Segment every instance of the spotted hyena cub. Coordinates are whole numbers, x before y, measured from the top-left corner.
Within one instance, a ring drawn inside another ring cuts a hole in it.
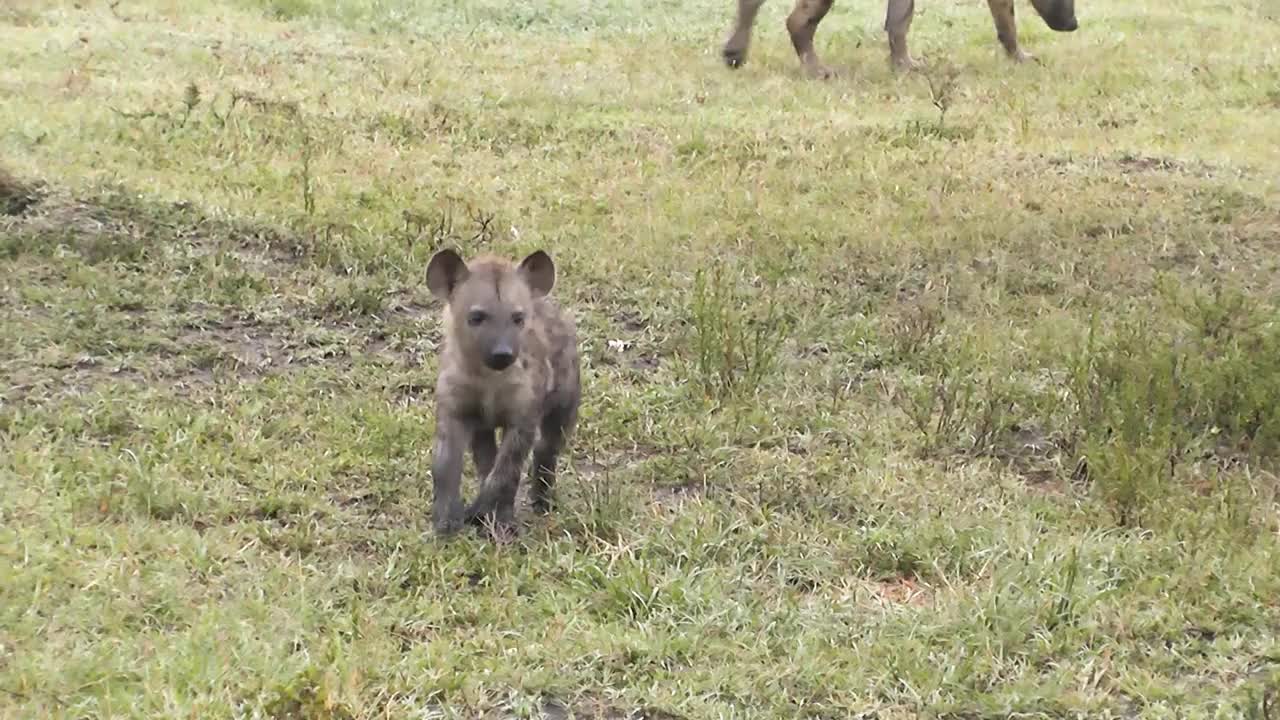
[[[467,523],[489,522],[505,531],[513,528],[515,500],[523,464],[533,450],[531,499],[535,512],[549,511],[558,455],[576,423],[581,390],[575,325],[548,296],[555,282],[555,264],[541,249],[529,255],[518,265],[494,256],[481,256],[467,263],[454,251],[445,249],[433,256],[426,271],[430,292],[444,301],[444,343],[436,389],[436,429],[433,464],[433,524],[436,534],[451,534]],[[470,446],[480,483],[477,497],[465,510],[459,490],[466,447]],[[503,428],[501,444],[495,442],[495,429]]]

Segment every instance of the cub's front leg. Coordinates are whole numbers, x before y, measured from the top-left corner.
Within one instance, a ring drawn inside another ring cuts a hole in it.
[[[522,423],[504,429],[494,465],[488,476],[482,479],[481,486],[476,498],[467,509],[465,515],[467,522],[480,525],[490,522],[497,528],[509,529],[514,525],[515,515],[514,506],[522,469],[531,451],[536,434],[536,424]]]
[[[461,528],[465,516],[461,495],[461,478],[468,436],[466,425],[446,416],[437,417],[437,423],[433,451],[432,473],[433,485],[433,504],[432,508],[433,528],[437,535],[446,536],[454,533]]]

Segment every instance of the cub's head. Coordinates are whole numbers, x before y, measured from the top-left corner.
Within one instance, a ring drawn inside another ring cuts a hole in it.
[[[427,267],[427,283],[432,294],[446,303],[446,329],[448,340],[459,351],[469,367],[484,367],[494,371],[503,371],[513,365],[519,357],[522,337],[533,314],[534,300],[550,293],[555,281],[555,267],[551,258],[541,250],[533,252],[517,266],[502,258],[487,256],[474,259],[469,265],[455,251],[447,249],[435,253]]]

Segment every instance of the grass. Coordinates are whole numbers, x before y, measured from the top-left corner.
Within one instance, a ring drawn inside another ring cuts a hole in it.
[[[1097,2],[1079,7],[1081,30],[1056,36],[1020,7],[1022,41],[1042,62],[1016,67],[1003,60],[982,3],[922,2],[911,42],[935,69],[899,78],[889,71],[879,7],[839,5],[819,31],[819,50],[845,73],[833,82],[803,81],[781,25],[786,2],[765,5],[748,66],[733,73],[717,59],[732,3],[400,0],[123,0],[114,3],[13,0],[0,9],[0,530],[0,717],[624,717],[1266,718],[1280,702],[1280,480],[1280,198],[1272,181],[1280,156],[1280,28],[1267,2]],[[471,535],[443,545],[429,536],[429,462],[438,308],[422,282],[427,258],[442,245],[516,256],[542,246],[559,261],[557,296],[575,312],[583,341],[585,401],[553,516],[526,521],[517,543],[497,547]]]

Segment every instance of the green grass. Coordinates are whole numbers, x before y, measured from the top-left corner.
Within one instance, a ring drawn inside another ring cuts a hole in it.
[[[839,4],[818,33],[819,50],[845,73],[833,82],[804,81],[782,27],[786,1],[765,5],[747,67],[730,72],[717,55],[732,16],[731,1],[123,0],[119,3],[17,0],[0,7],[0,636],[0,717],[538,717],[624,717],[1262,718],[1280,691],[1280,196],[1273,179],[1280,162],[1280,27],[1268,2],[1088,2],[1076,34],[1054,35],[1020,5],[1022,42],[1042,63],[1013,66],[1002,57],[984,3],[923,1],[910,36],[916,54],[960,68],[938,112],[926,76],[890,73],[878,5]],[[551,517],[527,517],[517,542],[498,546],[469,535],[443,545],[429,534],[430,448],[438,307],[423,284],[427,259],[442,245],[516,256],[542,246],[560,265],[557,294],[580,322],[586,399]]]

